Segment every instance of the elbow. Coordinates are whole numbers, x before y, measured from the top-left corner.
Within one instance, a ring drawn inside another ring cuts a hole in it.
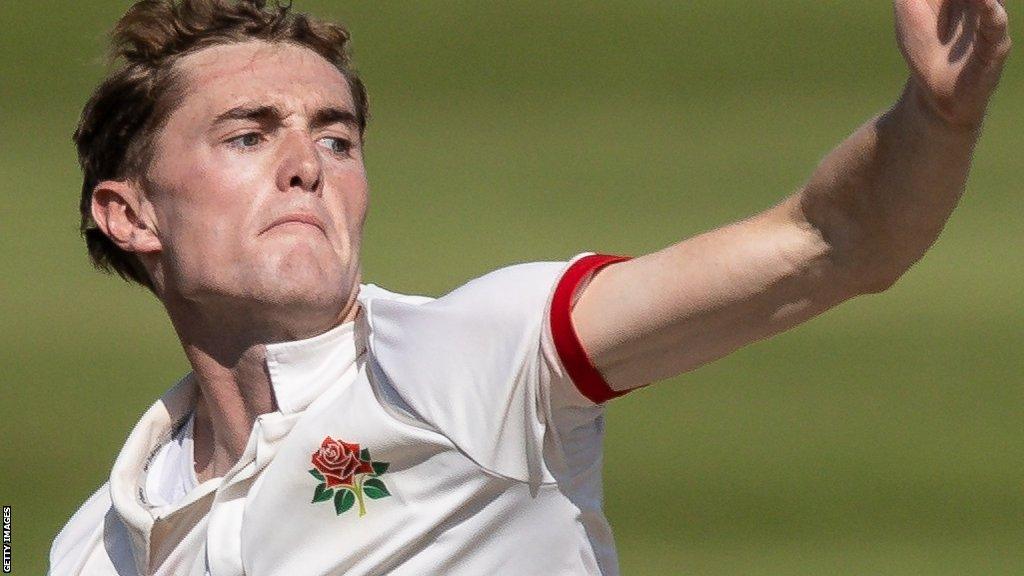
[[[878,274],[866,277],[858,291],[861,295],[878,294],[887,291],[897,282],[903,273],[889,273],[887,274]]]
[[[857,294],[878,294],[889,290],[910,268],[916,258],[912,262],[901,258],[895,251],[883,250],[862,251],[861,257],[854,259],[860,263],[851,267],[853,271],[849,276]]]
[[[828,247],[825,252],[835,273],[839,278],[847,297],[881,293],[890,289],[922,255],[923,251],[916,250],[910,251],[887,231],[876,227],[869,229],[859,222],[840,213],[832,212],[823,221],[807,219],[808,226],[817,233],[820,242]]]
[[[924,251],[915,246],[906,246],[887,229],[877,226],[865,226],[863,219],[851,217],[848,211],[836,209],[831,204],[815,201],[819,197],[806,194],[797,195],[797,203],[792,213],[803,229],[811,232],[820,253],[827,261],[837,287],[845,298],[885,292],[890,289],[922,255]]]
[[[874,248],[877,244],[864,242],[849,244],[847,250],[837,250],[834,245],[830,252],[830,260],[847,297],[882,293],[892,288],[910,267],[910,263],[903,260],[893,251]]]
[[[831,264],[834,271],[835,284],[841,295],[840,301],[863,295],[878,294],[889,290],[903,274],[892,267],[875,265],[852,265],[848,259],[840,263],[833,259]]]

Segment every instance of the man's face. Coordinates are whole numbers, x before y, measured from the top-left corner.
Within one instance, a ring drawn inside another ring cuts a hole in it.
[[[253,41],[207,48],[183,58],[175,65],[183,73],[184,95],[155,140],[153,161],[147,174],[147,191],[162,248],[157,257],[165,293],[198,303],[249,303],[288,314],[338,314],[359,282],[359,248],[366,208],[368,188],[353,100],[346,79],[330,63],[311,50],[297,46]]]

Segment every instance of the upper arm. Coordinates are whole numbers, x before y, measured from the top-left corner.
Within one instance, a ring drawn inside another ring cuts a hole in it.
[[[725,355],[746,344],[786,330],[857,294],[848,271],[837,262],[828,242],[800,215],[799,198],[795,196],[751,218],[685,240],[660,251],[606,267],[583,289],[572,312],[573,325],[588,356],[614,390],[626,390],[691,370]]]

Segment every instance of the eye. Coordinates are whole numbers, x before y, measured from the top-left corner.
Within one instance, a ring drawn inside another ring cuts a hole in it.
[[[230,139],[227,141],[229,145],[243,149],[255,147],[262,142],[263,138],[261,134],[254,132],[243,134]]]
[[[347,155],[353,145],[348,139],[337,137],[325,137],[318,140],[318,143],[328,149],[333,153],[337,155]]]

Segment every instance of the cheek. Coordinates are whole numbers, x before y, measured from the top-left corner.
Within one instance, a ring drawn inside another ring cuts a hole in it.
[[[247,233],[253,225],[251,221],[252,211],[249,198],[236,198],[227,192],[232,189],[214,181],[208,180],[183,192],[166,211],[165,228],[162,235],[166,240],[164,244],[166,255],[173,266],[197,277],[208,276],[210,271],[227,269],[232,261],[240,260],[247,250]]]
[[[338,178],[335,190],[339,191],[337,201],[332,203],[336,208],[336,217],[339,217],[339,222],[344,222],[344,227],[350,231],[357,232],[361,230],[367,212],[368,202],[368,184],[365,172],[360,171],[345,174]]]
[[[228,162],[214,155],[199,154],[193,161],[177,166],[172,162],[160,173],[162,181],[175,183],[161,188],[165,191],[158,206],[164,217],[165,230],[182,250],[211,250],[215,252],[238,241],[246,230],[252,226],[253,204],[260,172],[257,166],[241,165],[237,162]],[[173,168],[174,174],[168,174],[166,168]]]
[[[227,279],[236,275],[233,264],[244,254],[237,230],[227,225],[224,219],[197,217],[187,218],[178,224],[170,235],[171,241],[164,254],[164,261],[169,273],[174,277],[182,290],[188,291],[199,286],[211,286],[221,284]]]
[[[170,234],[176,243],[182,246],[190,246],[194,249],[205,250],[228,246],[238,239],[246,228],[248,211],[246,204],[225,202],[223,198],[205,198],[181,203],[172,218]]]

